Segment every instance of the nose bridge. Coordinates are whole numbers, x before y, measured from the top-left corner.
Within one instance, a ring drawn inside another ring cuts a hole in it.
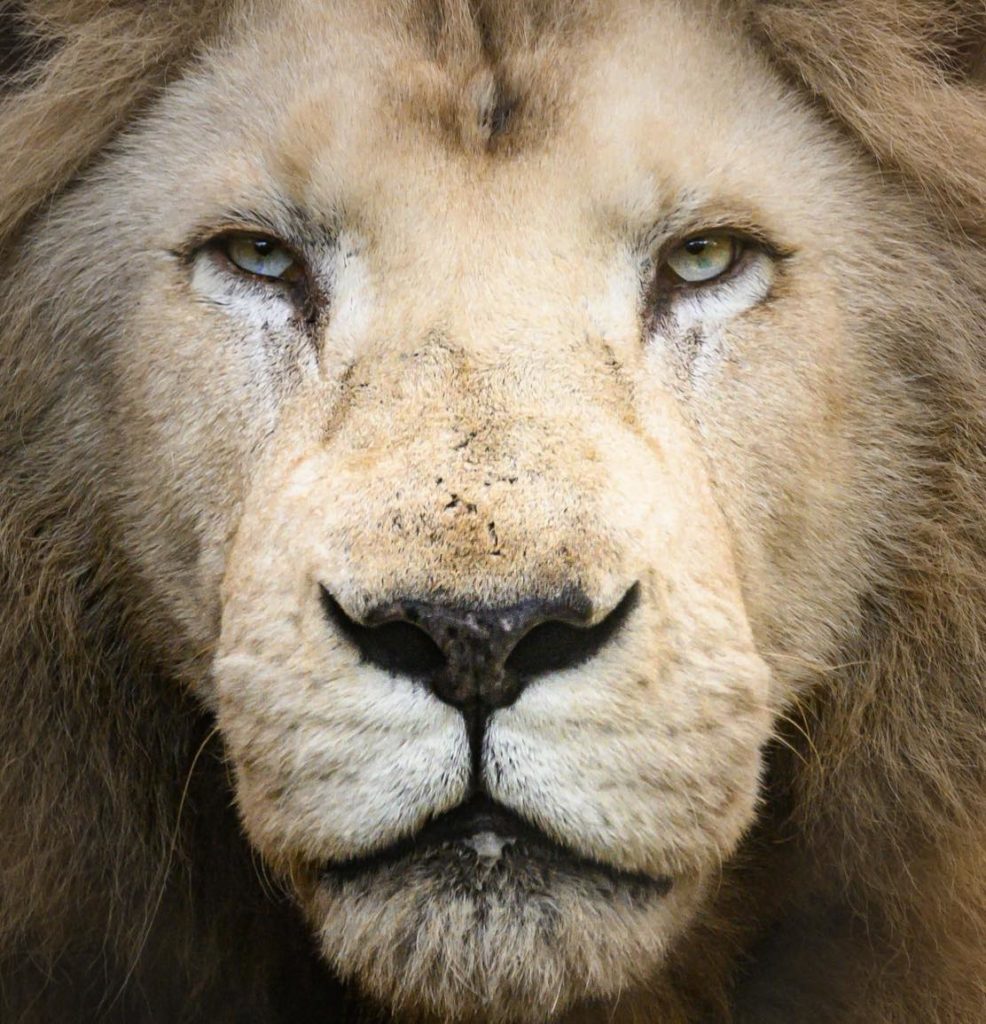
[[[508,164],[480,167],[450,159],[423,173],[412,164],[407,182],[386,207],[386,229],[374,233],[374,259],[378,262],[377,275],[388,286],[375,297],[387,308],[388,336],[401,336],[402,325],[415,324],[411,337],[436,328],[467,350],[494,358],[497,352],[513,348],[523,337],[528,345],[570,334],[577,318],[578,298],[585,295],[587,250],[584,214],[576,202],[570,181],[546,167],[535,189],[526,175]]]
[[[585,445],[584,420],[587,404],[593,401],[590,373],[572,356],[571,345],[538,344],[538,325],[505,321],[486,310],[492,324],[486,331],[477,317],[461,330],[453,322],[430,326],[415,337],[384,342],[356,366],[344,385],[338,411],[332,409],[325,444],[347,461],[352,455],[362,472],[375,465],[392,470],[390,455],[397,451],[404,469],[397,477],[440,476],[443,482],[479,477],[486,488],[527,469],[562,480]],[[381,461],[374,463],[365,457],[371,451]],[[485,338],[487,345],[475,345],[476,338]],[[566,333],[554,325],[556,335]]]
[[[545,197],[512,188],[506,171],[502,181],[456,191],[443,211],[436,204],[437,185],[416,183],[411,194],[417,205],[401,214],[394,234],[372,232],[366,253],[376,306],[362,331],[360,350],[327,434],[329,506],[337,526],[332,532],[352,554],[345,574],[363,578],[377,600],[403,592],[388,565],[405,563],[411,592],[428,593],[428,583],[464,597],[480,588],[502,604],[572,585],[589,587],[603,573],[626,578],[614,531],[599,512],[614,454],[587,430],[587,420],[626,423],[626,409],[617,409],[617,379],[605,370],[606,354],[586,307],[593,262],[582,258],[579,220],[561,185],[547,185],[550,196],[559,195],[551,218]]]
[[[454,292],[449,296],[448,319],[451,334],[471,353],[490,362],[513,360],[525,368],[527,388],[523,377],[516,382],[525,391],[535,382],[545,383],[548,367],[564,352],[570,353],[586,336],[586,326],[582,304],[587,288],[578,278],[577,268],[569,266],[543,238],[525,237],[519,246],[506,241],[499,248],[502,258],[481,264],[478,257],[463,271]],[[566,373],[573,379],[578,373],[578,366],[570,358]]]
[[[580,586],[593,597],[629,581],[626,550],[604,509],[613,483],[615,445],[599,431],[625,431],[585,366],[550,347],[527,349],[519,332],[514,347],[478,352],[449,331],[431,329],[407,344],[366,359],[354,368],[324,446],[326,539],[345,562],[332,578],[351,580],[346,593],[363,592],[367,603],[444,591],[445,599],[467,603],[479,594],[485,603],[503,607],[532,596],[544,597]],[[357,611],[369,607],[360,596]]]
[[[450,381],[446,378],[429,397],[426,408],[414,401],[399,414],[406,419],[410,443],[404,450],[405,479],[414,476],[446,498],[441,507],[447,522],[502,510],[508,514],[509,506],[534,516],[533,504],[549,498],[555,507],[574,511],[590,502],[603,466],[601,455],[585,434],[578,419],[590,398],[578,385],[576,373],[553,374],[530,352],[521,360],[465,366],[461,364]]]

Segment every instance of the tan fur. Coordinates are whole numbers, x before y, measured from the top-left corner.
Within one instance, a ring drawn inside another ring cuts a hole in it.
[[[0,660],[6,667],[0,747],[0,1019],[18,1021],[395,1020],[663,1024],[977,1024],[986,1018],[986,362],[984,12],[980,3],[448,0],[182,4],[36,2],[0,7],[0,25],[15,15],[24,63],[0,95]],[[378,849],[460,800],[468,785],[468,747],[458,713],[422,691],[365,667],[324,621],[316,585],[327,584],[352,613],[406,594],[497,606],[580,587],[601,617],[636,580],[641,600],[620,639],[590,663],[537,684],[491,718],[485,750],[491,792],[563,843],[606,866],[675,879],[662,899],[563,870],[457,887],[428,859],[352,881],[322,878],[321,865]],[[676,237],[717,225],[765,231],[784,257],[762,261],[717,307],[679,305],[669,320],[646,312],[649,267]],[[307,247],[323,305],[304,322],[197,251],[206,236],[242,223],[253,208]]]

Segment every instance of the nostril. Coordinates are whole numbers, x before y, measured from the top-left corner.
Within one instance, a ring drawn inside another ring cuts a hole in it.
[[[358,650],[362,660],[393,674],[417,678],[427,678],[446,665],[445,656],[429,635],[411,621],[414,616],[410,613],[399,619],[365,624],[351,618],[326,588],[321,586],[322,605],[329,620]]]
[[[601,621],[589,626],[592,605],[586,596],[574,591],[549,599],[529,599],[508,607],[443,605],[404,597],[377,606],[354,619],[323,585],[320,596],[327,619],[359,652],[362,660],[392,674],[421,680],[443,701],[459,708],[502,707],[512,703],[530,680],[540,676],[569,669],[593,659],[619,632],[638,602],[639,584],[632,585],[620,601]]]
[[[595,657],[609,641],[615,637],[632,612],[639,599],[639,584],[634,584],[626,593],[617,606],[604,618],[593,626],[576,625],[552,618],[532,628],[515,644],[503,667],[516,678],[524,683],[538,676],[575,667]]]

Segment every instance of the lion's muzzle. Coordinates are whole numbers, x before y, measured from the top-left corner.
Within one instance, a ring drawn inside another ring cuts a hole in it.
[[[552,403],[533,406],[524,393],[536,372],[552,387],[544,365],[524,373],[508,364],[471,371],[446,346],[405,361],[400,354],[351,375],[333,405],[305,394],[281,425],[282,445],[257,474],[228,560],[216,677],[219,724],[236,773],[236,796],[246,831],[266,861],[289,876],[332,964],[385,989],[387,950],[413,948],[444,978],[450,961],[476,991],[504,1005],[517,978],[499,958],[506,948],[518,950],[518,972],[534,950],[555,945],[560,989],[597,970],[599,990],[623,986],[659,958],[755,815],[762,743],[769,734],[767,670],[754,645],[720,514],[686,428],[667,399],[655,394],[646,423],[582,381],[583,396],[558,390]]]

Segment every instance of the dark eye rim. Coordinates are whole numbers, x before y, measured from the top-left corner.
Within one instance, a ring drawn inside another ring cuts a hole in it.
[[[205,256],[220,271],[250,287],[281,295],[294,305],[304,323],[313,326],[319,319],[326,303],[308,261],[297,246],[267,230],[238,227],[231,227],[209,235],[187,249],[183,258],[188,262],[198,256]],[[229,257],[226,247],[230,239],[243,237],[266,240],[284,249],[294,260],[299,272],[290,278],[278,278],[254,273],[239,266]]]
[[[645,261],[641,276],[642,296],[642,322],[646,332],[653,331],[658,321],[669,312],[676,297],[705,293],[711,294],[726,286],[749,270],[756,260],[766,257],[780,273],[786,262],[796,255],[795,250],[781,248],[763,232],[754,227],[743,227],[728,223],[699,225],[669,238]],[[729,268],[719,275],[705,281],[689,282],[679,277],[667,264],[668,255],[675,249],[691,240],[714,235],[729,235],[737,241],[737,253]]]

